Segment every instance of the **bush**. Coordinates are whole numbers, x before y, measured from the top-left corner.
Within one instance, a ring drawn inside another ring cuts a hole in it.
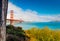
[[[29,41],[25,39],[27,38],[28,40],[28,36],[26,36],[24,30],[22,30],[22,27],[14,27],[13,25],[9,25],[5,27],[8,28],[6,30],[7,34],[7,38],[6,41],[25,41]]]
[[[46,27],[42,29],[38,29],[38,28],[32,28],[33,29],[25,30],[26,35],[28,35],[30,38],[34,38],[32,39],[33,41],[36,41],[37,40],[37,41],[60,41],[60,30],[50,30],[48,27]],[[31,39],[30,40],[31,40]]]

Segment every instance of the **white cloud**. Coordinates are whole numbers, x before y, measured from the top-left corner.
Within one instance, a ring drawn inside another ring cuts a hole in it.
[[[40,22],[44,22],[55,21],[58,20],[56,21],[60,21],[60,17],[59,19],[60,15],[51,16],[49,15],[44,15],[46,16],[42,15],[38,15],[38,12],[30,10],[31,9],[23,10],[22,8],[18,7],[10,2],[9,1],[8,8],[8,12],[7,17],[9,20],[10,16],[10,10],[14,10],[14,19],[20,19],[20,18],[24,20],[25,21],[29,21]]]

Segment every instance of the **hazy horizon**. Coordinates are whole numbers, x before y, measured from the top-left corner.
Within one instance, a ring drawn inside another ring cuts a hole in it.
[[[10,10],[13,10],[14,12],[14,19],[23,19],[24,21],[37,22],[45,22],[56,21],[60,21],[60,4],[59,0],[9,0],[8,5],[8,13],[7,17],[9,20],[10,16]]]

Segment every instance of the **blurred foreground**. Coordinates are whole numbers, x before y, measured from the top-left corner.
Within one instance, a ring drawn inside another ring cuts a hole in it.
[[[15,27],[11,25],[6,26],[7,30],[6,29],[7,33],[7,41],[60,41],[60,30],[51,30],[47,27],[46,27],[42,29],[34,28],[26,30],[23,30],[22,27]]]

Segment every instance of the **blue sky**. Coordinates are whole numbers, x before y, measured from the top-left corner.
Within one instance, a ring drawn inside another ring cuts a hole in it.
[[[19,19],[21,18],[22,19],[25,21],[33,21],[37,22],[35,21],[39,22],[43,22],[56,21],[60,21],[60,1],[58,0],[9,0],[8,7],[8,14],[7,18],[11,18],[9,17],[10,15],[10,10],[14,10],[14,18]]]
[[[48,15],[55,14],[60,14],[60,0],[8,0],[17,6],[23,8],[25,11],[25,9],[29,9],[34,10],[40,13],[41,14],[50,14]]]

